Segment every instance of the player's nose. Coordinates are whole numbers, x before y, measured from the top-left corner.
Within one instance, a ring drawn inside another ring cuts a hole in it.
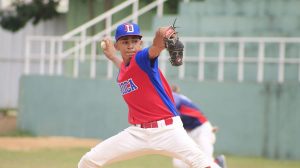
[[[128,49],[132,49],[134,47],[134,43],[133,42],[129,42],[127,46]]]

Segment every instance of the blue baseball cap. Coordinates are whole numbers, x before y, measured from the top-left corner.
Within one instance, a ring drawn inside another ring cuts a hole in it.
[[[134,23],[124,23],[120,25],[119,25],[116,30],[115,37],[116,42],[118,40],[122,37],[131,35],[132,36],[137,36],[142,37],[141,32],[140,34],[140,29],[138,25]]]

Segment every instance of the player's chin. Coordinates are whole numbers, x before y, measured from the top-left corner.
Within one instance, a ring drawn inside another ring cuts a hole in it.
[[[132,58],[135,53],[133,52],[128,52],[127,54],[126,52],[126,56],[131,58],[131,56]]]
[[[126,55],[126,59],[128,60],[132,60],[131,59],[133,55]]]

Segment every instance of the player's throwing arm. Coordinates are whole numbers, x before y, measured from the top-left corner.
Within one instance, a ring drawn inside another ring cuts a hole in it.
[[[105,56],[110,60],[119,68],[120,68],[122,61],[122,59],[116,56],[116,50],[112,41],[109,37],[106,37],[100,41],[100,46]]]

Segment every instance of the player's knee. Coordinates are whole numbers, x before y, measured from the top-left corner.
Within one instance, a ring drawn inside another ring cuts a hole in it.
[[[208,159],[203,159],[205,158],[198,156],[194,156],[196,157],[191,158],[190,163],[189,163],[191,168],[197,168],[204,167],[206,168],[211,166],[211,165]]]
[[[84,155],[80,160],[78,164],[78,168],[99,168],[99,165],[96,165],[92,160],[92,159],[88,154],[88,153]]]
[[[190,166],[183,161],[178,159],[173,159],[173,167],[176,168],[189,168]]]
[[[86,155],[84,155],[80,160],[78,164],[78,168],[84,168],[91,167],[89,165],[91,164],[89,163],[90,161],[88,156]]]

